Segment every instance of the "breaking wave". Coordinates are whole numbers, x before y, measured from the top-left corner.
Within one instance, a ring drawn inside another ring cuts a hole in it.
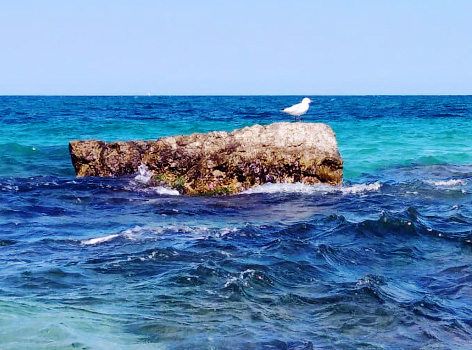
[[[463,179],[452,179],[448,180],[430,180],[424,181],[428,184],[436,186],[449,187],[465,186],[467,183],[467,181]]]
[[[243,194],[251,194],[262,193],[266,194],[285,193],[315,194],[323,194],[338,193],[347,195],[348,194],[362,194],[362,193],[379,191],[382,185],[378,182],[367,184],[357,184],[345,186],[332,186],[323,184],[317,185],[307,185],[300,183],[295,183],[291,184],[287,183],[269,183],[243,191]]]

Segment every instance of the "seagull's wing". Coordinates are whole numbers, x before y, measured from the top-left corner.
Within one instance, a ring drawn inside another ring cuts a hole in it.
[[[300,110],[301,110],[301,102],[290,107],[288,107],[282,110],[284,112],[289,114],[296,113]]]

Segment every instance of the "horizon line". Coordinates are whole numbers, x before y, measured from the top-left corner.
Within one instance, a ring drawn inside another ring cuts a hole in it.
[[[0,97],[206,97],[248,97],[271,96],[288,96],[286,97],[295,96],[315,96],[324,97],[322,96],[359,97],[392,96],[472,96],[472,93],[468,94],[447,94],[443,93],[437,94],[396,94],[398,93],[390,94],[302,94],[229,94],[149,94],[145,93],[146,94],[73,94],[0,94]]]

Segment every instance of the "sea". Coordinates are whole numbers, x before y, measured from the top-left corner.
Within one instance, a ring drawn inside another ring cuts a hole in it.
[[[75,139],[126,140],[153,140],[161,137],[221,130],[230,131],[247,126],[294,120],[279,110],[300,101],[304,96],[0,96],[0,349],[242,349],[246,350],[379,349],[472,349],[472,96],[309,96],[313,101],[307,114],[302,117],[302,123],[326,123],[333,128],[344,163],[343,185],[266,184],[236,195],[208,197],[186,196],[162,187],[148,187],[139,181],[139,174],[115,178],[76,178],[67,145]]]

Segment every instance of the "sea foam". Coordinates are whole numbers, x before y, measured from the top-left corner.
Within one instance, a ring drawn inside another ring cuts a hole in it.
[[[436,181],[432,180],[424,181],[427,183],[431,185],[437,186],[448,187],[462,186],[466,185],[466,181],[462,179],[451,179],[449,180],[444,180]]]
[[[94,238],[83,240],[80,243],[84,245],[96,245],[111,241],[118,238],[132,239],[133,240],[137,238],[141,233],[143,229],[141,226],[137,226],[131,229],[128,229],[120,233]]]
[[[153,175],[153,172],[149,170],[147,166],[145,164],[141,163],[138,168],[138,175],[134,177],[135,181],[136,181],[142,184],[148,184],[151,179]]]
[[[356,184],[348,186],[332,186],[323,184],[317,185],[307,185],[300,183],[269,183],[249,189],[243,192],[243,194],[257,194],[262,193],[266,194],[285,193],[315,194],[328,194],[332,193],[351,194],[361,194],[367,192],[371,192],[378,191],[382,185],[378,181],[370,184]]]
[[[173,196],[181,194],[177,190],[161,186],[152,186],[143,188],[142,185],[148,185],[154,174],[148,168],[145,164],[141,163],[138,168],[138,174],[135,176],[133,181],[132,181],[137,188],[133,188],[132,190],[136,190],[142,192],[152,192],[161,195],[171,195]]]
[[[106,242],[110,241],[121,236],[120,234],[113,234],[107,236],[95,238],[90,239],[81,241],[81,244],[86,245],[97,245]]]

